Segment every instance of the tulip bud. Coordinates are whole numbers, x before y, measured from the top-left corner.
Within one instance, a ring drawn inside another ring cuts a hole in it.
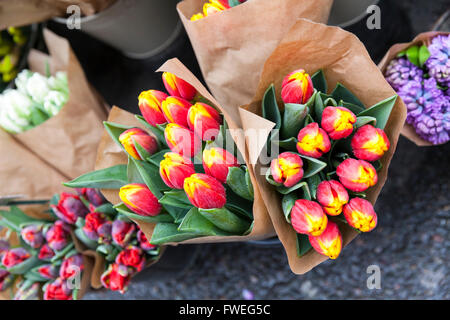
[[[347,191],[342,184],[335,180],[328,181],[323,181],[318,185],[317,190],[317,199],[319,203],[323,206],[323,210],[328,214],[332,216],[337,216],[342,212],[343,206],[349,201],[349,196]]]
[[[215,147],[204,149],[203,154],[203,166],[205,173],[217,179],[223,183],[226,183],[228,172],[230,167],[237,167],[239,166],[237,158],[232,154],[226,150],[221,148]]]
[[[142,249],[146,251],[150,251],[156,249],[157,247],[156,245],[152,245],[147,239],[147,238],[142,230],[139,230],[137,233],[137,237],[139,244]]]
[[[371,203],[365,199],[357,198],[352,198],[349,203],[344,206],[344,215],[349,225],[363,232],[368,232],[372,230],[376,227],[377,223],[377,216]]]
[[[202,13],[199,13],[192,15],[193,16],[189,19],[192,21],[196,21],[201,19],[205,17],[204,16]]]
[[[331,259],[336,259],[339,255],[341,251],[342,247],[342,236],[338,227],[336,223],[329,221],[326,228],[322,234],[318,236],[309,236],[309,240],[312,247],[319,253],[323,255],[327,256]]]
[[[299,153],[303,155],[308,156],[315,158],[319,158],[325,153],[329,152],[331,148],[331,144],[329,138],[327,134],[324,130],[319,127],[317,123],[311,123],[302,129],[301,129],[298,135],[297,149]]]
[[[139,101],[139,108],[142,115],[145,119],[150,125],[155,126],[158,124],[162,124],[166,122],[166,121],[161,109],[161,104],[168,96],[163,92],[155,90],[142,91],[138,97]]]
[[[221,208],[225,206],[226,202],[226,193],[225,189],[221,183],[216,179],[206,174],[196,173],[185,179],[184,184],[184,189],[190,201],[195,207],[204,209]]]
[[[129,283],[131,279],[131,274],[127,267],[116,263],[114,263],[109,265],[108,269],[102,274],[101,278],[101,282],[104,287],[112,291],[118,291],[123,294],[127,289]]]
[[[14,275],[3,269],[0,269],[0,292],[5,290],[10,287],[13,284],[15,277]]]
[[[144,216],[155,216],[159,214],[161,210],[161,205],[158,200],[149,189],[145,184],[140,184],[136,183],[126,185],[120,188],[119,196],[122,201],[129,209],[138,214]]]
[[[21,230],[21,237],[24,241],[26,243],[30,246],[35,249],[41,247],[44,242],[44,237],[42,233],[42,231],[43,225],[33,224],[26,227]]]
[[[81,276],[81,272],[84,268],[83,260],[83,256],[80,254],[75,254],[63,260],[59,271],[59,275],[61,279],[66,280],[73,277],[77,275]]]
[[[51,205],[51,209],[58,218],[65,222],[69,224],[73,224],[77,221],[78,217],[84,217],[88,213],[88,209],[86,207],[77,195],[72,194],[63,192],[61,193],[59,201],[57,205]]]
[[[120,252],[116,257],[116,261],[115,259],[116,264],[120,264],[129,267],[133,268],[134,270],[138,272],[142,270],[144,268],[145,264],[145,257],[144,253],[141,248],[134,246],[130,245],[125,249]]]
[[[98,230],[102,224],[103,224],[107,221],[105,214],[98,212],[91,212],[86,215],[85,219],[85,223],[82,229],[87,237],[92,240],[95,241],[99,240]]]
[[[46,231],[45,237],[50,248],[55,251],[59,251],[66,247],[69,242],[70,236],[70,230],[68,226],[62,220],[58,220]]]
[[[368,124],[359,128],[353,137],[351,143],[354,155],[359,159],[364,160],[371,161],[375,161],[381,158],[386,151],[390,148],[390,143],[388,137],[382,129],[373,127],[373,126]]]
[[[282,184],[288,188],[293,186],[299,182],[302,178],[304,173],[303,166],[303,162],[300,156],[296,154],[289,152],[284,152],[279,155],[278,158],[272,160],[270,168],[272,176],[275,182]]]
[[[18,247],[9,250],[3,254],[1,263],[8,269],[9,269],[23,262],[31,257],[31,254],[23,248],[22,247]]]
[[[125,247],[129,242],[136,228],[134,223],[130,222],[130,223],[125,222],[121,220],[114,220],[114,221],[112,225],[112,238],[114,242],[115,243],[121,247]]]
[[[174,123],[169,123],[165,129],[165,139],[167,144],[172,151],[186,157],[192,158],[200,151],[202,146],[200,138],[194,134],[191,130]]]
[[[108,244],[111,243],[112,237],[112,222],[108,220],[108,221],[105,222],[98,227],[97,232],[99,238],[98,241],[100,243],[104,243]]]
[[[82,196],[91,204],[95,207],[97,207],[107,202],[106,200],[99,190],[94,188],[79,188],[81,189],[76,189],[77,193],[81,196]]]
[[[355,115],[351,111],[346,108],[342,107],[330,107],[332,106],[324,108],[322,115],[321,127],[326,131],[331,139],[336,140],[342,139],[348,137],[353,131],[353,125],[357,120]]]
[[[323,211],[322,207],[316,202],[303,199],[300,199],[295,202],[294,206],[291,211],[291,223],[293,227],[297,233],[310,235],[317,236],[321,234],[325,229],[327,225],[328,220],[326,215]]]
[[[139,128],[133,128],[125,131],[119,136],[119,140],[122,145],[128,154],[135,159],[139,160],[143,160],[136,147],[136,144],[140,145],[146,152],[150,155],[154,153],[158,150],[158,144],[155,138],[147,133],[147,132]]]
[[[374,167],[369,163],[363,160],[358,160],[349,158],[343,161],[337,168],[336,173],[339,177],[340,182],[348,189],[355,192],[361,192],[376,184],[378,179],[377,173]]]
[[[57,278],[56,280],[52,282],[45,285],[43,289],[44,289],[44,300],[72,300],[73,298],[72,294],[73,294],[67,283],[67,282],[60,278]]]
[[[284,79],[282,83],[282,87],[281,96],[284,103],[305,104],[311,97],[314,91],[313,83],[309,75],[303,69],[299,69],[288,74]]]
[[[193,100],[197,94],[197,90],[191,85],[182,79],[173,74],[165,71],[162,75],[162,79],[165,87],[167,91],[172,96],[179,97],[189,101]]]
[[[48,279],[56,279],[58,276],[58,270],[54,265],[50,264],[47,264],[40,266],[37,271],[43,278]]]
[[[164,159],[160,163],[160,175],[165,184],[171,188],[178,189],[183,189],[184,181],[185,179],[195,173],[194,165],[190,160],[176,153],[172,152],[169,152],[164,155]]]
[[[221,3],[214,2],[212,3],[205,3],[203,7],[203,12],[204,16],[206,16],[222,11],[226,9],[219,4]]]
[[[222,121],[221,117],[218,111],[212,107],[204,103],[198,102],[192,106],[189,110],[187,119],[188,121],[189,128],[195,132],[203,141],[209,141],[214,140],[217,136],[219,132]]]
[[[39,300],[39,290],[40,286],[39,283],[35,283],[31,284],[31,286],[26,283],[27,282],[22,282],[22,284],[18,289],[14,296],[14,300]]]
[[[53,249],[47,244],[44,244],[39,251],[38,258],[41,260],[49,261],[55,254]]]
[[[170,96],[163,101],[161,106],[162,110],[167,122],[171,123],[175,123],[180,125],[186,127],[188,126],[187,119],[187,115],[191,104],[187,101],[181,98]]]

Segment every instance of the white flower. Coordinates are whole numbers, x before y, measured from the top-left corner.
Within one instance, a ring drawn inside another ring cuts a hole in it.
[[[33,106],[33,102],[28,96],[17,90],[8,89],[4,91],[3,96],[3,103],[10,106],[14,109],[18,116],[26,118],[30,116]]]
[[[36,103],[42,104],[44,101],[45,97],[48,93],[50,90],[50,88],[48,84],[47,78],[36,72],[35,72],[28,80],[26,84],[26,90],[27,92]]]
[[[48,81],[49,87],[53,90],[57,90],[68,94],[68,83],[67,76],[65,72],[59,71],[60,72],[56,72],[55,76],[53,76],[49,77]]]
[[[50,116],[54,116],[60,111],[63,106],[67,101],[67,96],[63,93],[59,91],[51,90],[47,95],[44,100],[44,104],[43,105],[45,110]]]
[[[25,94],[28,94],[26,87],[28,80],[32,75],[33,74],[30,70],[26,69],[25,69],[19,73],[16,78],[15,81],[16,86],[18,90]]]
[[[6,130],[12,133],[18,133],[24,131],[30,124],[23,112],[13,104],[14,97],[20,97],[12,92],[7,95],[0,95],[0,126]],[[8,92],[14,91],[13,89]]]

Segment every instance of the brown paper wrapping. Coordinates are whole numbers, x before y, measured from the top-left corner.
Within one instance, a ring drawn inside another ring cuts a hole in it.
[[[165,71],[170,72],[194,86],[200,94],[213,103],[223,114],[227,122],[230,129],[234,130],[233,135],[234,140],[246,163],[248,164],[248,157],[245,146],[245,142],[243,133],[239,126],[240,118],[237,108],[230,108],[222,107],[191,72],[177,59],[171,59],[164,64],[158,71],[162,72]],[[219,242],[243,241],[251,239],[263,239],[274,235],[274,231],[256,183],[256,178],[250,165],[249,167],[251,178],[254,187],[255,197],[253,209],[254,221],[254,225],[252,231],[249,235],[245,236],[213,237],[204,237],[188,240],[181,243],[196,243]],[[114,165],[127,163],[127,156],[123,151],[110,137],[105,130],[100,143],[97,155],[96,169],[103,169]],[[137,121],[134,115],[116,107],[113,107],[109,116],[108,121],[126,125],[142,127],[141,123]],[[147,239],[151,239],[155,224],[134,220],[146,235]],[[118,204],[120,201],[117,190],[101,190],[106,197],[112,204]]]
[[[117,0],[12,0],[0,0],[0,30],[2,30],[12,26],[16,27],[44,21],[53,17],[66,15],[67,7],[71,5],[78,5],[82,14],[87,15],[92,15],[106,8]]]
[[[329,88],[333,89],[338,81],[350,89],[367,107],[396,94],[371,59],[363,45],[354,35],[339,28],[311,22],[301,18],[285,37],[265,63],[260,82],[253,102],[244,108],[261,116],[261,103],[264,92],[270,84],[274,83],[278,99],[281,103],[280,91],[283,77],[295,69],[302,68],[311,74],[320,69],[324,70]],[[285,249],[291,269],[295,274],[303,274],[328,258],[312,250],[301,258],[297,257],[296,242],[296,234],[291,225],[286,222],[281,205],[281,198],[274,188],[266,182],[264,174],[256,174],[257,182],[277,234]],[[385,129],[391,143],[391,147],[381,160],[383,167],[378,176],[378,184],[368,191],[368,200],[374,204],[387,178],[389,164],[396,148],[399,135],[406,117],[406,109],[402,101],[398,98]],[[346,225],[341,227],[344,244],[345,246],[358,234]],[[245,130],[254,125],[254,121],[248,121],[246,113],[241,112],[243,126]],[[247,142],[251,154],[259,151],[252,151],[253,143]],[[254,172],[260,172],[261,166],[256,164]],[[379,211],[379,218],[383,219],[383,214]]]
[[[393,45],[387,52],[383,59],[381,61],[378,66],[384,75],[384,73],[390,61],[396,57],[398,53],[414,45],[430,45],[431,39],[438,35],[448,35],[450,32],[438,32],[434,31],[432,32],[428,32],[422,33],[416,36],[411,42],[407,43],[402,43]],[[433,144],[421,138],[416,132],[413,126],[406,123],[405,124],[401,132],[401,134],[413,142],[418,146],[433,146]]]
[[[269,56],[283,37],[295,23],[298,18],[306,18],[314,21],[326,23],[334,0],[251,0],[232,8],[196,21],[190,21],[190,17],[194,14],[202,11],[203,0],[184,0],[177,5],[177,9],[191,42],[201,69],[204,78],[210,90],[223,107],[236,107],[250,103],[256,90],[264,62]]]
[[[35,50],[31,51],[28,58],[31,71],[44,73],[48,61],[52,75],[57,71],[67,71],[69,90],[69,99],[58,114],[37,127],[16,135],[11,135],[0,129],[0,151],[2,155],[1,159],[0,180],[9,182],[0,185],[0,196],[21,195],[27,200],[37,200],[50,199],[54,193],[70,190],[63,187],[62,183],[94,169],[97,148],[103,129],[102,121],[107,118],[107,108],[104,102],[97,92],[91,88],[67,40],[56,35],[48,30],[44,30],[44,37],[51,56]],[[44,206],[23,206],[22,209],[32,216],[32,212],[40,217]]]

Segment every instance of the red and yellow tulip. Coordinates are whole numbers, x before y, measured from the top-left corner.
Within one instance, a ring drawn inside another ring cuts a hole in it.
[[[139,128],[132,128],[125,131],[119,136],[119,140],[122,145],[128,154],[135,159],[139,160],[143,160],[136,148],[136,144],[138,144],[150,155],[155,153],[158,149],[158,144],[156,139],[145,131]]]
[[[217,179],[223,183],[225,183],[227,178],[228,172],[230,167],[237,167],[239,166],[237,158],[232,154],[226,150],[221,148],[215,147],[207,148],[203,151],[203,166],[205,173],[212,176]]]
[[[351,144],[354,154],[358,159],[370,161],[375,161],[381,158],[384,154],[390,147],[390,143],[388,137],[382,129],[373,127],[372,125],[367,124],[358,129],[352,139]]]
[[[138,98],[139,102],[139,108],[142,115],[145,119],[150,125],[155,126],[159,124],[165,123],[166,121],[161,109],[161,104],[168,96],[163,92],[155,90],[150,90],[141,92]]]
[[[339,255],[342,249],[342,236],[336,223],[329,221],[326,228],[322,234],[318,236],[309,236],[309,240],[312,247],[319,253],[323,255],[327,256],[331,259],[336,259]]]
[[[145,184],[134,183],[126,185],[120,188],[119,195],[122,202],[131,210],[137,214],[144,216],[155,216],[159,214],[161,210],[161,206],[157,199]]]
[[[184,190],[186,193],[189,200],[195,207],[205,209],[221,208],[225,206],[226,202],[226,192],[224,186],[216,179],[206,174],[196,173],[185,179],[184,184]]]
[[[192,158],[200,151],[202,146],[200,138],[197,136],[190,130],[184,127],[174,123],[169,123],[165,129],[165,139],[167,144],[172,151],[186,157]]]
[[[328,215],[335,216],[339,215],[342,211],[343,207],[349,200],[349,196],[347,191],[342,184],[335,180],[328,181],[323,181],[318,185],[317,190],[317,198],[318,202],[322,205],[323,209]]]
[[[349,203],[344,206],[344,215],[349,225],[363,232],[367,232],[372,231],[376,227],[377,223],[377,216],[371,203],[365,199],[357,198],[352,198]]]
[[[328,134],[331,139],[337,140],[345,138],[349,136],[353,131],[353,125],[356,121],[356,116],[351,111],[346,108],[342,107],[333,107],[332,106],[324,108],[322,115],[321,126]]]
[[[300,199],[295,202],[294,206],[291,211],[291,223],[293,227],[297,233],[311,235],[316,236],[321,235],[324,231],[328,223],[328,219],[321,206],[317,202],[311,201],[304,199]]]
[[[340,182],[348,189],[355,192],[361,192],[373,186],[377,183],[378,179],[377,173],[374,167],[369,163],[363,160],[358,160],[350,158],[343,161],[337,168],[336,173],[339,177]]]
[[[187,119],[187,115],[191,104],[187,101],[181,98],[170,96],[163,101],[161,106],[162,110],[167,122],[172,123],[176,123],[182,126],[186,127],[188,126]]]
[[[292,72],[285,77],[282,83],[282,87],[281,96],[284,103],[305,104],[311,97],[314,91],[313,83],[309,75],[303,69],[299,69]]]
[[[194,99],[197,94],[197,90],[191,85],[182,79],[173,74],[168,72],[163,72],[162,78],[164,85],[167,91],[172,96],[178,97],[190,101]]]
[[[189,110],[187,119],[188,121],[189,128],[195,132],[203,141],[209,141],[214,140],[217,136],[219,132],[220,127],[222,120],[218,111],[212,107],[204,103],[199,102],[193,105]]]
[[[203,12],[204,16],[207,16],[218,12],[223,11],[229,8],[228,2],[227,4],[226,1],[214,0],[210,0],[210,2],[209,3],[205,3],[203,7]]]
[[[203,14],[204,13],[197,13],[193,15],[192,15],[190,19],[192,21],[200,20],[201,19],[205,17]]]
[[[299,182],[302,178],[304,173],[303,166],[303,162],[300,156],[294,153],[289,152],[285,152],[280,154],[277,158],[272,160],[270,169],[273,179],[278,183],[282,184],[288,188],[293,186]]]
[[[183,189],[185,179],[195,173],[194,165],[190,160],[182,156],[177,153],[169,152],[164,155],[164,159],[160,163],[160,175],[165,184],[171,188],[179,189]]]
[[[331,144],[329,138],[327,134],[323,129],[319,128],[318,124],[314,122],[301,129],[298,135],[297,149],[299,153],[303,155],[308,156],[315,158],[319,158],[325,153],[329,152],[331,148]]]

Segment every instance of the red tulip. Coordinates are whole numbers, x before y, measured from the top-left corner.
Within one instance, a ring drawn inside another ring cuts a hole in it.
[[[41,260],[49,261],[55,254],[53,249],[47,244],[44,244],[39,251],[38,258]]]
[[[323,210],[328,214],[332,216],[337,216],[342,212],[343,206],[349,201],[349,196],[347,191],[342,184],[335,180],[328,181],[323,181],[318,185],[317,190],[317,199],[319,203],[323,206]]]
[[[94,241],[98,241],[99,237],[98,230],[102,224],[103,225],[107,220],[106,216],[104,213],[96,212],[91,212],[86,215],[85,220],[85,224],[82,228],[86,236],[90,239]]]
[[[210,3],[205,3],[203,7],[203,12],[204,16],[206,16],[225,10],[229,8],[229,6],[227,3],[225,6],[225,1],[215,0],[210,0]]]
[[[342,236],[336,223],[329,221],[327,227],[321,235],[317,236],[309,236],[309,240],[312,247],[319,253],[323,255],[327,256],[331,259],[336,259],[339,255],[342,249]]]
[[[32,224],[31,225],[24,227],[21,231],[21,237],[24,241],[26,243],[35,249],[41,247],[45,240],[43,235],[42,232],[42,225]]]
[[[213,140],[217,137],[222,121],[220,114],[217,110],[207,104],[198,102],[192,106],[189,110],[187,119],[188,121],[189,128],[195,132],[203,141],[209,141]]]
[[[182,79],[173,74],[165,71],[162,75],[162,79],[165,87],[171,96],[182,98],[189,101],[193,100],[197,94],[197,90],[191,85]]]
[[[47,264],[43,265],[38,268],[38,272],[40,275],[42,277],[46,279],[56,279],[58,276],[58,270],[54,265],[50,264]]]
[[[299,69],[288,74],[284,79],[282,83],[282,87],[281,96],[284,103],[305,104],[311,97],[314,91],[313,83],[309,75],[303,69]]]
[[[137,233],[137,238],[140,246],[143,250],[148,251],[156,249],[158,247],[155,245],[153,245],[148,241],[146,236],[142,230],[139,230]]]
[[[319,158],[325,153],[329,152],[331,148],[331,144],[329,138],[327,134],[324,130],[319,127],[317,123],[311,123],[302,129],[301,129],[298,135],[297,149],[299,153],[303,155],[308,156],[315,158]]]
[[[160,175],[165,184],[171,188],[178,189],[183,189],[184,181],[185,179],[195,173],[194,165],[190,160],[182,156],[177,153],[169,152],[164,155],[164,159],[160,163]]]
[[[381,158],[384,154],[390,147],[390,143],[388,137],[382,129],[376,128],[371,125],[367,124],[358,129],[352,139],[351,144],[354,154],[358,159],[370,161],[375,161]]]
[[[351,111],[346,108],[342,107],[330,107],[332,106],[324,108],[322,115],[321,127],[326,131],[331,139],[337,140],[345,138],[349,136],[353,131],[353,125],[357,120],[355,115]]]
[[[293,186],[299,182],[302,178],[304,173],[303,166],[303,162],[300,156],[294,153],[288,152],[284,152],[279,155],[278,158],[272,160],[271,165],[271,173],[274,180],[278,183],[282,184],[288,188]]]
[[[321,206],[317,202],[301,199],[295,202],[294,206],[291,211],[291,223],[293,227],[297,233],[310,235],[317,236],[323,233],[327,225],[328,221],[326,214],[323,211]]]
[[[60,220],[58,220],[46,231],[45,237],[50,248],[55,251],[59,251],[66,247],[70,240],[70,227]]]
[[[98,189],[90,188],[80,188],[76,190],[79,196],[83,196],[89,203],[95,207],[97,207],[107,202],[103,195],[101,193]]]
[[[225,183],[227,178],[228,172],[230,167],[237,167],[239,166],[237,158],[226,150],[221,148],[215,147],[204,149],[203,154],[203,166],[205,173],[217,179],[223,183]]]
[[[349,190],[357,192],[361,192],[376,184],[378,179],[376,170],[371,164],[363,160],[358,160],[349,158],[343,161],[337,168],[336,173],[339,177],[340,182]]]
[[[202,146],[200,138],[194,134],[195,133],[186,128],[174,123],[169,123],[165,129],[165,139],[167,144],[172,151],[186,157],[192,158],[200,151]]]
[[[59,272],[60,278],[64,280],[71,278],[78,275],[81,276],[81,272],[84,268],[83,260],[83,256],[80,254],[76,254],[74,255],[69,257],[63,260]]]
[[[162,110],[166,119],[170,123],[176,123],[182,126],[186,127],[188,126],[187,119],[187,115],[191,104],[187,101],[181,98],[171,96],[162,102]]]
[[[66,281],[61,279],[62,278],[57,278],[56,280],[51,283],[48,283],[44,288],[44,300],[73,300],[72,291],[68,286],[68,285]]]
[[[141,248],[134,246],[130,245],[119,253],[116,257],[116,261],[115,259],[116,264],[124,265],[125,266],[130,267],[135,271],[139,272],[140,271],[144,268],[145,264],[145,255]]]
[[[51,209],[58,218],[65,222],[69,224],[75,224],[79,217],[83,218],[89,211],[87,207],[83,203],[78,196],[70,193],[62,192],[60,198],[57,205],[51,205]]]
[[[102,274],[101,278],[101,282],[104,287],[112,291],[118,291],[123,294],[127,289],[129,283],[131,279],[131,273],[126,266],[120,265],[116,263],[112,263],[114,264],[109,265],[108,269]]]
[[[132,128],[125,131],[119,136],[119,140],[122,145],[128,154],[135,159],[139,160],[143,160],[136,147],[137,143],[139,145],[150,155],[154,154],[158,149],[158,144],[156,139],[145,131],[139,128]]]
[[[114,220],[112,226],[112,238],[114,242],[114,243],[123,248],[127,246],[131,239],[136,229],[136,225],[132,222],[127,222],[120,220]]]
[[[129,209],[138,214],[144,216],[155,216],[159,214],[161,210],[161,206],[157,199],[145,184],[135,183],[126,185],[120,188],[119,196],[122,201]]]
[[[166,120],[162,112],[161,108],[161,104],[168,96],[163,92],[155,90],[147,90],[149,91],[144,91],[140,93],[139,98],[139,108],[142,114],[145,119],[150,125],[155,126],[158,124],[162,124],[166,122]]]
[[[365,199],[357,198],[352,198],[349,203],[344,206],[344,215],[349,225],[363,232],[368,232],[372,230],[376,227],[377,223],[377,216],[371,203]]]
[[[190,201],[195,207],[204,209],[221,208],[226,205],[226,193],[225,189],[221,183],[216,179],[206,174],[196,173],[185,179],[184,184],[184,189]]]
[[[20,264],[31,257],[31,254],[23,248],[22,247],[18,247],[9,250],[4,253],[2,257],[1,264],[2,262],[3,266],[9,269],[19,264]]]

